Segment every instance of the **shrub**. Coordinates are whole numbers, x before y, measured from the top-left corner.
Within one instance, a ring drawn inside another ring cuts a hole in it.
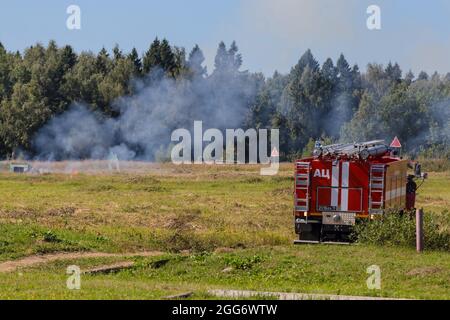
[[[43,234],[43,240],[46,242],[57,243],[62,241],[63,240],[59,239],[57,235],[53,232],[49,230]]]
[[[225,258],[226,262],[226,264],[238,270],[248,270],[252,269],[255,265],[263,261],[264,260],[261,256],[255,255],[251,257],[240,257],[236,256],[228,257]]]
[[[416,224],[414,215],[405,214],[401,214],[394,212],[388,212],[382,218],[369,221],[362,222],[356,225],[353,237],[359,242],[364,243],[377,245],[406,246],[414,247],[416,242]],[[435,214],[429,213],[424,213],[424,245],[425,249],[440,250],[450,251],[450,233],[443,227]],[[442,216],[446,216],[445,211]]]

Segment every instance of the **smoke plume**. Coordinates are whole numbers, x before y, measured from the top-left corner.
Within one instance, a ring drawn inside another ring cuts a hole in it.
[[[68,111],[52,119],[38,132],[34,140],[34,147],[37,151],[37,160],[88,159],[108,159],[113,153],[121,160],[154,160],[161,156],[167,155],[172,131],[179,128],[192,129],[194,120],[202,120],[205,127],[223,129],[241,127],[250,102],[256,95],[255,81],[251,81],[251,76],[244,72],[224,72],[214,73],[207,78],[199,77],[192,79],[174,79],[162,76],[160,72],[155,72],[144,79],[135,81],[134,86],[135,93],[130,96],[122,97],[116,100],[113,105],[119,116],[115,118],[108,118],[90,111],[88,106],[75,102]]]

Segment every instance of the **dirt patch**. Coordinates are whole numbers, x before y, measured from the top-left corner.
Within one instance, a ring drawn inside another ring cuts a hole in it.
[[[159,184],[160,182],[160,180],[159,180],[154,177],[150,176],[136,175],[137,176],[133,176],[127,177],[126,182],[126,183],[131,184],[144,184],[148,185],[153,184]]]
[[[163,224],[164,228],[180,231],[196,230],[200,227],[194,223],[198,218],[201,213],[201,210],[190,210],[190,211],[179,214],[175,216],[171,216],[164,219],[167,221]]]
[[[116,257],[145,257],[158,256],[163,254],[162,252],[154,251],[145,251],[147,252],[129,253],[118,254],[95,252],[87,252],[65,253],[61,253],[42,255],[36,255],[30,256],[16,260],[8,261],[0,263],[0,273],[13,272],[20,268],[25,268],[47,263],[60,260],[70,260],[88,258]]]
[[[413,269],[406,273],[406,275],[411,276],[424,276],[433,274],[438,273],[442,271],[442,269],[437,267],[425,267],[421,268],[417,268]]]
[[[47,210],[46,214],[50,216],[69,216],[73,215],[76,211],[77,210],[75,207],[67,206],[68,207],[52,208],[48,210]]]
[[[0,217],[3,218],[26,219],[24,218],[35,218],[39,216],[39,212],[35,209],[31,208],[17,208],[19,209],[9,210],[0,210]]]

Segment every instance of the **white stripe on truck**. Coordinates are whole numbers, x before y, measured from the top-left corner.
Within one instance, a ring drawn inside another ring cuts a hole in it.
[[[336,165],[333,164],[332,167],[332,181],[331,188],[332,186],[331,193],[331,206],[333,206],[337,207],[338,205],[339,185],[339,163],[338,161]]]
[[[342,181],[341,188],[342,186],[341,193],[341,211],[347,211],[348,209],[348,200],[349,194],[348,190],[349,184],[349,171],[350,163],[348,162],[343,162],[342,165]]]

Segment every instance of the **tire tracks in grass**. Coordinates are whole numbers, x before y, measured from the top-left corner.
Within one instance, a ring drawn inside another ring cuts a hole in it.
[[[4,273],[13,272],[21,268],[33,267],[34,266],[62,260],[72,260],[88,258],[102,258],[115,257],[119,258],[132,257],[147,257],[160,256],[164,254],[164,252],[156,251],[143,251],[145,252],[122,253],[87,252],[58,253],[39,255],[33,255],[22,258],[16,260],[12,260],[0,263],[0,273]]]

